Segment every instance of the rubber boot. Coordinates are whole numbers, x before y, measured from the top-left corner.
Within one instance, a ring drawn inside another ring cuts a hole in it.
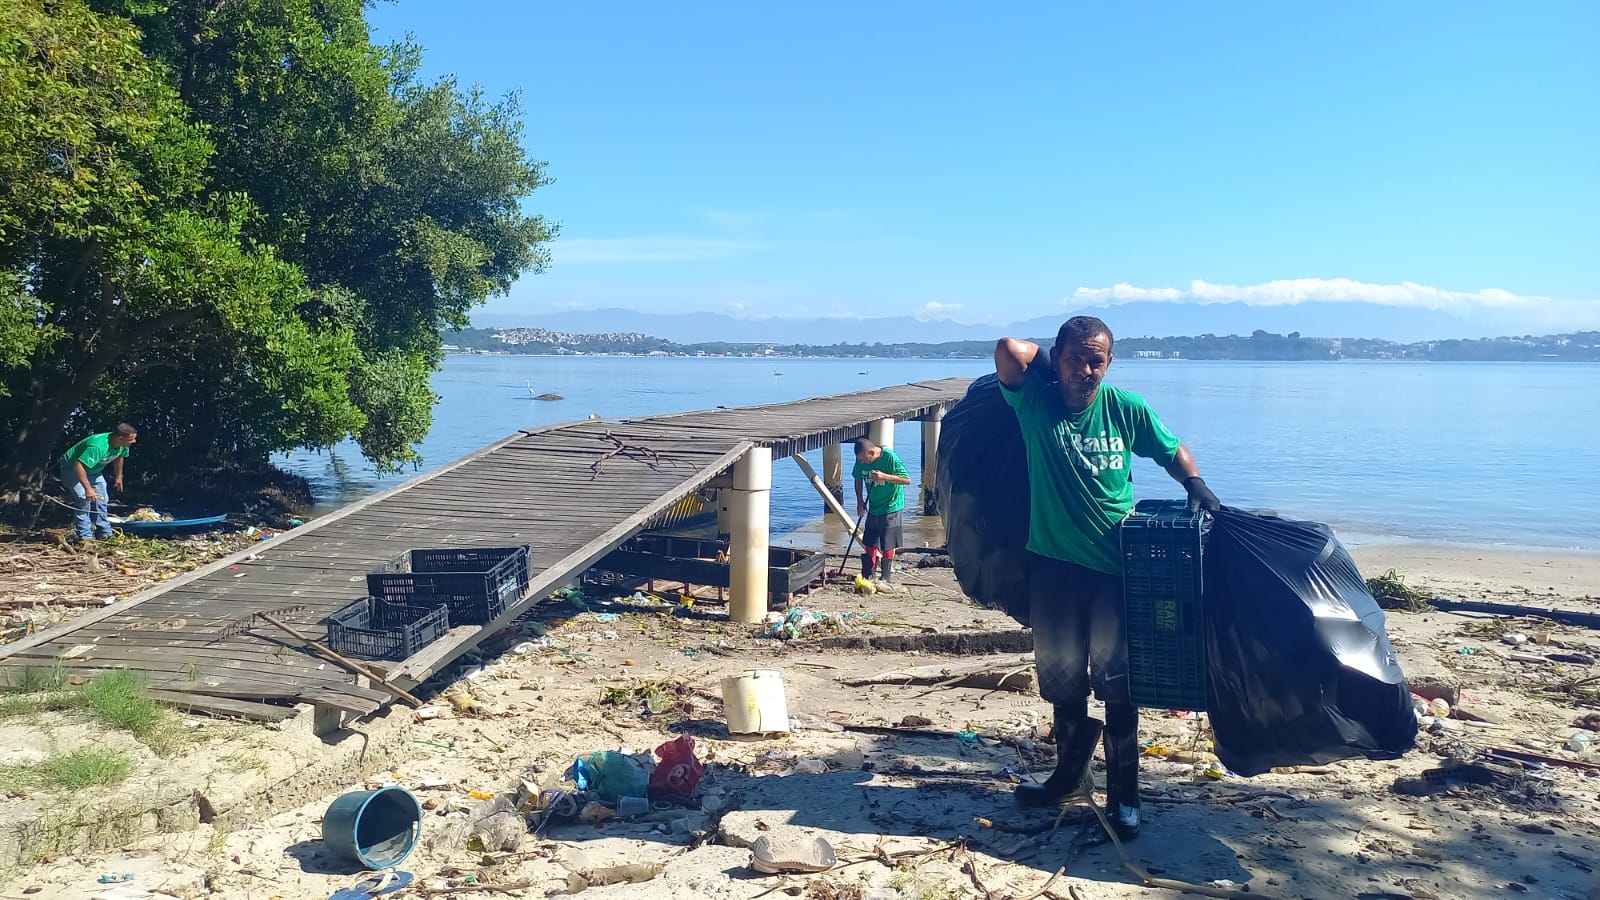
[[[863,553],[861,556],[862,574],[862,578],[870,580],[873,575],[873,557],[869,554]]]
[[[1106,815],[1121,841],[1131,841],[1139,835],[1141,810],[1138,779],[1140,752],[1137,739],[1138,710],[1130,704],[1107,705],[1106,727],[1104,733],[1104,747],[1107,764],[1106,791]]]
[[[888,557],[882,557],[879,562],[879,580],[884,584],[889,584],[892,580],[892,559]]]
[[[1062,716],[1059,705],[1054,729],[1057,757],[1056,771],[1040,785],[1021,784],[1014,791],[1017,804],[1029,807],[1050,807],[1059,805],[1062,800],[1076,791],[1090,778],[1089,769],[1096,743],[1099,741],[1103,726],[1101,721],[1085,716],[1073,720]]]

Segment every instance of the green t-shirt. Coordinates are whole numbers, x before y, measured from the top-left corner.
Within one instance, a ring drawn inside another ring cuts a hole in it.
[[[1174,460],[1181,444],[1139,394],[1102,384],[1092,405],[1076,415],[1067,412],[1056,384],[1030,376],[1015,390],[1002,384],[1002,394],[1018,416],[1025,445],[1030,485],[1029,551],[1110,574],[1122,573],[1117,527],[1133,508],[1131,455],[1146,456],[1164,467]]]
[[[69,466],[74,462],[81,462],[89,476],[98,475],[115,458],[128,456],[128,447],[112,447],[110,443],[110,432],[89,435],[72,446],[61,458],[62,463]]]
[[[879,457],[871,463],[862,463],[858,460],[853,466],[852,479],[867,482],[868,513],[872,515],[885,515],[902,510],[904,506],[904,486],[896,483],[870,482],[868,472],[877,471],[901,477],[909,477],[906,468],[896,453],[888,448],[882,448]]]

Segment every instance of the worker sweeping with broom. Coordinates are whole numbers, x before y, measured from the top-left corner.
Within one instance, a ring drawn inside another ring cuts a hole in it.
[[[906,467],[895,452],[866,438],[859,438],[854,445],[856,460],[852,473],[857,501],[857,517],[866,516],[862,537],[862,579],[871,580],[876,572],[879,582],[886,585],[892,581],[892,564],[895,550],[903,541],[904,488],[911,483]]]

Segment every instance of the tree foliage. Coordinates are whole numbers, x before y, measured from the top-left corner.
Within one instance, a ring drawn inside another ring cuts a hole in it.
[[[168,464],[257,463],[276,450],[329,446],[349,436],[381,468],[411,461],[432,417],[429,378],[441,359],[439,329],[463,325],[471,307],[547,262],[544,246],[554,229],[522,204],[547,179],[521,147],[519,99],[489,100],[450,81],[420,82],[417,47],[372,45],[359,0],[0,0],[0,391],[0,439],[13,446],[6,473],[12,487],[39,482],[66,430],[136,419],[147,442],[179,451],[160,456]]]

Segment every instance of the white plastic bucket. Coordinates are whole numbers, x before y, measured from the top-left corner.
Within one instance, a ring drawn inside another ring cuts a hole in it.
[[[783,681],[778,671],[769,669],[756,669],[722,679],[722,691],[727,722],[730,734],[751,734],[789,732],[790,727]]]

